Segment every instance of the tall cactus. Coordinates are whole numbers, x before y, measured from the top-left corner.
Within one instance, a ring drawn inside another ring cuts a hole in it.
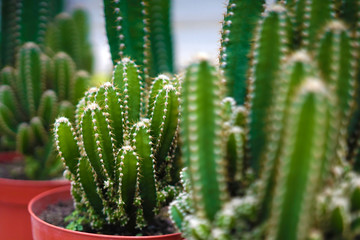
[[[3,67],[7,65],[14,66],[16,53],[24,43],[31,41],[36,43],[42,46],[44,42],[46,27],[48,23],[54,17],[54,11],[58,11],[62,6],[62,1],[39,0],[18,0],[14,1],[2,1],[1,28],[1,60],[0,67]],[[53,7],[57,4],[53,2],[57,2],[58,7]]]
[[[275,88],[281,63],[284,61],[286,55],[289,51],[288,47],[291,43],[291,29],[287,15],[284,6],[278,5],[274,5],[266,12],[266,16],[262,19],[259,25],[256,36],[256,43],[252,55],[253,60],[250,72],[249,81],[249,119],[249,143],[250,152],[248,153],[253,168],[258,172],[261,166],[260,155],[264,148],[266,143],[266,125],[268,124],[267,115],[272,103],[271,100],[275,95],[276,88]]]
[[[61,13],[57,15],[54,19],[54,21],[49,24],[46,30],[45,39],[45,49],[47,54],[52,56],[58,52],[62,51],[69,55],[74,61],[79,69],[82,69],[91,72],[93,63],[93,55],[90,43],[89,42],[89,36],[88,19],[87,12],[81,9],[75,9],[71,16],[67,13]]]
[[[245,1],[238,1],[232,0],[228,2],[227,12],[224,17],[222,29],[221,46],[219,57],[220,66],[224,73],[227,83],[227,95],[233,97],[238,104],[244,104],[247,92],[246,91],[247,73],[250,62],[249,56],[251,48],[251,44],[250,42],[253,37],[256,25],[260,17],[265,1],[253,1],[249,0]]]
[[[8,141],[13,144],[10,148],[15,149],[24,154],[27,160],[26,167],[26,171],[29,178],[45,179],[58,174],[61,169],[56,161],[56,156],[54,156],[53,141],[49,132],[52,127],[53,122],[58,114],[72,118],[74,114],[72,104],[76,104],[78,96],[84,92],[89,81],[88,75],[83,72],[76,73],[71,59],[64,53],[60,53],[51,59],[44,55],[36,44],[30,42],[23,45],[19,51],[16,68],[8,67],[3,68],[0,76],[2,84],[0,88],[0,135],[5,136]],[[51,85],[56,86],[56,90],[48,89],[49,81],[49,75],[55,76],[57,82]],[[54,66],[51,64],[55,62]]]
[[[171,79],[164,75],[157,77],[149,88],[153,90],[150,94],[145,91],[141,77],[141,73],[134,61],[125,58],[114,67],[112,83],[108,82],[96,89],[91,89],[80,102],[77,108],[76,127],[66,118],[62,117],[56,120],[54,132],[56,140],[57,150],[69,173],[69,177],[73,183],[75,193],[82,197],[77,198],[73,193],[77,206],[86,206],[90,211],[84,212],[82,207],[76,208],[80,213],[89,217],[94,229],[103,230],[107,225],[120,226],[128,232],[133,234],[146,225],[152,223],[160,208],[176,194],[176,187],[169,184],[172,177],[169,170],[172,164],[171,152],[174,148],[179,114],[179,99],[176,78]],[[155,91],[156,86],[159,82],[164,83],[163,88],[159,88]],[[149,95],[149,100],[144,99]]]
[[[131,57],[137,64],[142,66],[145,78],[154,77],[160,73],[172,73],[174,68],[173,63],[173,55],[171,34],[170,13],[170,0],[126,0],[122,1],[104,0],[104,9],[106,24],[106,30],[112,59],[114,66],[120,60],[126,57]]]

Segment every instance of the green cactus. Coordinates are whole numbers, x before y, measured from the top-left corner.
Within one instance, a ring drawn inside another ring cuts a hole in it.
[[[230,0],[228,4],[227,12],[224,17],[222,29],[221,46],[219,57],[220,66],[224,73],[227,83],[228,96],[235,98],[236,102],[241,105],[244,104],[246,97],[247,71],[250,64],[250,60],[248,56],[250,54],[251,46],[250,42],[253,36],[257,21],[259,20],[265,1],[250,1],[252,0],[240,1]]]
[[[7,65],[14,66],[17,52],[24,43],[32,41],[42,46],[44,43],[45,34],[47,23],[53,19],[55,11],[56,12],[62,9],[62,1],[40,0],[16,0],[14,1],[2,1],[1,18],[1,61],[0,66],[1,68]]]
[[[252,47],[246,79],[248,96],[244,106],[235,106],[233,100],[217,98],[217,102],[222,103],[222,121],[211,127],[203,123],[195,125],[204,107],[198,109],[199,99],[212,89],[210,77],[207,78],[207,86],[200,88],[201,75],[191,78],[193,65],[189,67],[183,83],[183,100],[181,134],[183,152],[187,167],[182,177],[183,191],[170,205],[169,212],[173,221],[187,239],[209,239],[213,240],[248,239],[357,239],[360,235],[359,203],[360,197],[358,172],[360,168],[360,142],[357,138],[357,96],[358,88],[357,77],[359,57],[358,53],[359,1],[331,1],[287,0],[266,8],[261,17],[252,42],[245,36],[233,45],[223,58],[224,50],[220,48],[220,64],[230,60],[229,56],[239,53],[233,50],[240,46],[242,41]],[[196,146],[202,139],[195,133],[202,132],[213,133],[217,128],[222,145],[205,147]],[[234,9],[242,4],[230,0],[224,23],[229,19],[240,19],[239,11],[249,14],[249,8]],[[222,153],[215,168],[207,156],[207,167],[199,167],[204,151]],[[224,75],[229,92],[239,91],[235,97],[243,97],[239,92],[244,90],[231,87],[233,75],[226,71],[227,63],[219,67]],[[201,195],[199,190],[216,186],[222,183],[221,200],[218,193]],[[237,37],[234,31],[226,31],[232,25],[223,27],[222,44],[230,43],[229,39]],[[204,207],[207,203],[210,198],[212,214],[204,214]],[[231,62],[233,69],[239,75],[241,66]],[[217,169],[211,174],[201,174],[210,169]],[[350,146],[346,146],[346,138],[353,139]],[[252,8],[258,7],[257,3],[249,3]],[[216,184],[210,183],[210,179],[217,179]],[[208,111],[206,120],[211,119]],[[347,129],[355,129],[353,133]],[[350,161],[346,163],[346,155]],[[202,104],[207,107],[211,104]]]
[[[77,68],[91,72],[93,67],[93,56],[91,46],[89,40],[89,36],[88,19],[87,12],[81,9],[75,9],[71,16],[67,13],[61,13],[56,16],[53,22],[52,22],[47,26],[44,43],[46,52],[49,56],[52,56],[58,52],[62,51],[69,55],[73,60],[76,64]]]
[[[266,144],[266,127],[268,124],[267,116],[271,103],[270,99],[274,97],[278,78],[278,74],[281,64],[288,53],[291,42],[291,29],[285,7],[280,5],[275,5],[267,11],[265,16],[261,21],[257,30],[259,32],[255,35],[256,41],[252,55],[252,66],[250,70],[249,83],[249,99],[248,104],[250,109],[249,116],[249,131],[248,142],[250,150],[248,154],[251,161],[251,165],[257,173],[261,167],[260,156]]]
[[[171,33],[170,14],[170,0],[128,0],[122,1],[104,0],[104,9],[106,24],[106,30],[112,59],[114,66],[120,60],[126,57],[131,57],[138,65],[142,66],[143,72],[142,76],[149,83],[148,77],[154,77],[158,74],[163,73],[171,73],[174,71]]]
[[[16,68],[8,67],[3,68],[1,72],[0,101],[0,135],[6,137],[7,141],[11,142],[13,146],[8,146],[24,154],[26,159],[26,173],[29,178],[34,179],[45,179],[59,175],[62,169],[61,162],[54,154],[53,141],[50,130],[55,119],[58,114],[72,118],[74,114],[74,109],[73,104],[76,104],[79,97],[85,90],[89,81],[89,77],[86,72],[81,71],[77,73],[71,58],[64,53],[58,53],[53,60],[44,55],[36,44],[30,42],[23,45],[19,51]],[[56,87],[55,91],[51,89],[47,89],[50,79],[48,79],[49,75],[55,76],[55,79],[51,79]]]
[[[150,87],[150,92],[145,91],[140,71],[134,61],[125,58],[114,67],[112,83],[108,82],[96,89],[90,89],[79,103],[76,112],[76,128],[66,117],[57,118],[54,130],[57,148],[60,157],[65,164],[74,187],[73,195],[79,212],[90,219],[91,226],[95,229],[104,231],[108,226],[119,227],[125,231],[134,234],[147,224],[151,224],[160,208],[173,198],[177,190],[176,186],[170,185],[171,179],[169,170],[173,163],[171,152],[176,142],[179,114],[178,79],[160,75]],[[91,211],[83,211],[81,206],[85,206]],[[157,88],[158,84],[163,84],[162,88]]]

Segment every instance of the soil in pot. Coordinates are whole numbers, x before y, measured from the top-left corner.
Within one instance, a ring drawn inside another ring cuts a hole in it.
[[[72,200],[62,200],[57,203],[49,205],[39,216],[39,218],[50,224],[60,227],[65,228],[71,222],[67,218],[74,210],[74,205]],[[151,225],[150,225],[135,233],[136,236],[152,236],[170,234],[175,233],[176,229],[172,223],[169,219],[167,213],[167,207],[161,210],[159,215],[155,218],[155,222]],[[106,227],[100,232],[95,231],[91,229],[90,225],[83,225],[82,232],[93,233],[110,235],[121,236],[130,236],[135,234],[133,233],[126,232],[126,230],[122,228],[119,228],[114,231],[113,227]]]
[[[25,174],[25,162],[22,157],[19,156],[14,158],[13,161],[5,162],[6,161],[2,162],[0,160],[0,178],[19,179],[24,180],[28,180],[27,176]]]

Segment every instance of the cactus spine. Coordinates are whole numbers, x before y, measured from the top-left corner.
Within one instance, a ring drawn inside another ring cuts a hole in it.
[[[174,147],[178,123],[179,107],[179,101],[177,85],[178,80],[162,75],[155,79],[150,89],[154,89],[158,82],[167,82],[161,90],[149,93],[145,91],[140,71],[134,61],[125,58],[114,67],[112,83],[108,82],[96,89],[90,89],[77,106],[76,125],[75,129],[68,119],[63,117],[57,119],[54,129],[58,153],[65,164],[74,187],[73,195],[76,202],[77,210],[82,214],[89,216],[92,227],[99,230],[103,229],[107,226],[118,226],[133,234],[147,224],[152,223],[158,211],[177,191],[174,186],[169,185],[171,178],[167,170],[172,166],[171,151]],[[145,96],[153,96],[153,101],[145,100]],[[81,206],[86,206],[90,211],[86,213]]]

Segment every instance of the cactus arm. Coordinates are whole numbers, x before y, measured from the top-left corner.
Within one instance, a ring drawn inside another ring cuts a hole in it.
[[[75,109],[71,102],[64,100],[59,103],[58,112],[58,116],[61,116],[69,118],[71,121],[74,120],[74,113]]]
[[[334,5],[332,0],[306,0],[304,8],[304,17],[304,22],[303,24],[308,27],[304,28],[302,32],[303,34],[303,43],[308,49],[312,50],[316,41],[319,29],[323,28],[327,21],[329,21],[335,17]]]
[[[21,113],[20,107],[17,100],[15,96],[15,94],[12,90],[10,86],[6,85],[2,85],[1,87],[0,85],[0,102],[5,105],[8,109],[12,111],[15,114],[13,114],[16,119],[22,119],[23,115]]]
[[[12,111],[6,106],[2,103],[0,103],[0,124],[1,128],[0,133],[8,135],[12,137],[15,137],[16,135],[16,131],[17,123],[14,116]]]
[[[173,73],[174,68],[173,65],[172,35],[171,22],[171,10],[170,12],[171,4],[171,0],[144,0],[145,8],[145,18],[147,19],[148,23],[150,45],[151,55],[151,66],[149,69],[149,76],[155,76],[161,73]]]
[[[34,137],[31,127],[26,123],[21,123],[18,127],[17,131],[16,140],[16,147],[17,151],[21,153],[26,155],[29,154],[34,151],[33,147]]]
[[[62,161],[63,161],[67,169],[75,176],[77,176],[78,170],[78,165],[80,157],[80,154],[77,142],[77,138],[74,130],[70,122],[67,118],[61,117],[56,120],[54,127],[54,132],[56,148]]]
[[[9,66],[7,66],[3,68],[0,73],[0,84],[3,85],[7,85],[11,86],[15,93],[17,90],[17,76],[16,72],[14,68]]]
[[[21,20],[20,24],[21,24],[20,30],[21,36],[21,42],[23,43],[31,41],[41,44],[43,43],[45,31],[46,24],[48,20],[48,1],[43,0],[37,1],[39,0],[30,0],[28,1],[21,1],[20,9],[21,13]]]
[[[64,100],[71,99],[73,89],[73,83],[74,79],[73,78],[75,71],[75,64],[71,58],[65,53],[64,52],[60,52],[55,55],[53,59],[54,63],[54,70],[55,74],[54,79],[55,90],[59,98],[59,100]]]
[[[124,133],[123,124],[123,116],[122,109],[121,105],[121,101],[118,95],[118,93],[114,87],[111,83],[107,82],[102,85],[98,90],[95,95],[96,101],[103,110],[107,115],[108,120],[109,118],[109,123],[112,128],[113,138],[115,139],[114,143],[117,148],[121,147],[123,143],[123,137]]]
[[[154,106],[151,112],[151,127],[150,125],[152,139],[157,140],[154,142],[155,150],[155,157],[157,166],[157,170],[161,166],[168,154],[173,142],[176,132],[178,124],[179,106],[179,99],[178,94],[175,89],[172,85],[165,85],[163,89],[158,94],[154,102]]]
[[[260,194],[262,213],[263,215],[259,217],[264,219],[268,216],[272,199],[271,199],[274,189],[276,174],[278,166],[280,153],[283,151],[284,139],[284,127],[285,121],[288,117],[289,113],[289,103],[295,91],[303,81],[307,77],[313,76],[315,74],[313,65],[315,65],[308,53],[302,49],[289,56],[286,62],[282,67],[277,87],[277,94],[274,98],[273,105],[269,112],[269,124],[267,136],[269,140],[265,148],[265,153],[262,155],[264,160],[260,174],[261,181]]]
[[[150,133],[149,129],[143,121],[136,123],[134,131],[133,140],[136,152],[139,156],[139,173],[140,177],[139,182],[139,188],[140,194],[142,201],[142,206],[144,214],[144,217],[148,224],[152,222],[155,214],[154,209],[156,209],[157,203],[157,193],[155,178],[155,159],[153,158],[152,151]]]
[[[326,124],[330,108],[327,90],[320,80],[312,78],[307,78],[304,83],[291,102],[289,118],[285,126],[285,131],[284,150],[280,157],[279,170],[270,219],[269,230],[269,238],[278,239],[304,239],[309,226],[311,222],[311,207],[317,190],[321,185],[320,179],[322,175],[324,156],[326,145]]]
[[[133,61],[125,57],[120,63],[116,65],[113,75],[113,82],[122,97],[122,107],[124,110],[124,127],[126,131],[135,123],[140,119],[141,110],[142,88],[142,81],[139,70]]]
[[[48,142],[49,138],[49,137],[45,128],[40,118],[39,117],[35,117],[31,119],[30,124],[30,128],[31,128],[36,142],[42,145],[44,145]]]
[[[157,95],[158,95],[159,91],[163,89],[165,85],[169,84],[170,82],[170,78],[166,75],[162,74],[155,78],[151,85],[149,92],[148,103],[147,101],[148,107],[148,111],[153,109],[155,100]],[[148,112],[148,118],[150,117]]]
[[[54,121],[56,117],[58,110],[58,106],[56,93],[55,92],[51,90],[46,90],[42,95],[37,113],[37,114],[43,121],[46,128],[49,128],[50,126]]]
[[[145,48],[146,38],[144,16],[144,12],[143,14],[144,7],[141,0],[128,0],[120,1],[104,0],[104,9],[106,25],[106,29],[112,58],[114,65],[120,60],[126,56],[130,56],[135,60],[136,64],[145,66]],[[145,68],[144,72],[146,72]]]
[[[3,67],[7,65],[13,66],[15,62],[16,51],[17,51],[20,44],[20,40],[18,35],[20,26],[20,11],[17,11],[18,4],[20,4],[20,0],[15,1],[2,1],[1,8],[1,58],[0,67]]]
[[[90,77],[88,73],[85,71],[81,70],[77,72],[76,73],[74,79],[74,91],[72,92],[72,96],[71,98],[72,104],[76,105],[81,98],[82,98],[88,87],[88,85],[90,81]]]
[[[82,67],[81,56],[80,58],[81,43],[79,40],[79,34],[76,23],[72,17],[69,14],[65,13],[60,13],[55,19],[56,24],[59,30],[59,42],[60,50],[64,52],[70,56],[80,69]]]
[[[226,156],[225,156],[227,163],[227,178],[229,192],[234,196],[239,189],[239,184],[242,178],[244,171],[244,131],[239,127],[233,127],[230,131],[226,144]]]
[[[345,26],[340,21],[332,21],[326,26],[325,31],[321,40],[320,43],[318,55],[319,68],[325,81],[329,83],[330,86],[334,88],[339,100],[340,118],[342,123],[341,126],[343,132],[346,133],[345,129],[348,125],[351,112],[354,103],[353,99],[354,95],[355,75],[353,68],[355,65],[355,56],[353,55],[354,49],[352,46],[351,39]]]
[[[19,51],[19,56],[17,65],[19,73],[19,77],[18,78],[19,82],[18,86],[20,91],[19,94],[22,106],[26,113],[31,117],[35,116],[37,107],[39,106],[42,91],[45,79],[42,71],[41,60],[41,55],[40,48],[33,43],[30,42],[25,44]]]
[[[134,225],[136,221],[136,208],[134,204],[135,199],[137,194],[138,184],[139,159],[139,157],[134,151],[132,147],[128,146],[124,146],[121,150],[121,155],[119,156],[121,160],[120,175],[121,189],[120,191],[121,195],[121,199],[124,203],[125,212],[129,218],[128,226]]]
[[[249,65],[249,55],[251,48],[251,40],[252,40],[256,24],[260,18],[265,2],[264,0],[256,1],[248,0],[242,1],[230,0],[227,7],[227,12],[224,17],[223,24],[222,22],[221,45],[219,59],[221,69],[224,73],[226,80],[228,95],[234,98],[239,105],[244,104],[246,97],[246,85],[247,73]]]
[[[102,216],[103,216],[103,212],[102,211],[104,207],[103,206],[102,199],[98,192],[95,176],[96,174],[87,159],[82,157],[79,161],[78,168],[78,174],[77,176],[80,181],[83,190],[89,203],[94,210],[97,215]]]
[[[258,173],[261,165],[260,155],[266,145],[265,132],[268,122],[266,117],[272,103],[268,100],[273,98],[275,89],[275,85],[278,78],[277,74],[280,69],[280,65],[288,51],[287,47],[289,44],[288,27],[286,12],[285,8],[280,5],[274,5],[268,11],[260,23],[256,36],[256,40],[255,48],[253,52],[253,65],[250,71],[249,87],[250,89],[248,106],[249,104],[249,129],[248,144],[250,149],[247,157],[250,159],[252,168]]]
[[[187,70],[183,85],[182,121],[181,126],[182,131],[181,136],[183,143],[183,156],[191,174],[193,197],[195,208],[200,216],[210,219],[214,219],[216,213],[221,207],[223,202],[227,197],[225,180],[222,176],[225,165],[222,161],[222,152],[223,137],[221,133],[221,104],[222,94],[220,82],[220,78],[216,75],[215,70],[209,65],[207,61],[203,60],[197,65],[191,65]]]
[[[94,103],[86,107],[83,114],[80,129],[82,135],[83,145],[86,152],[86,156],[87,156],[93,168],[96,173],[97,181],[103,183],[107,179],[106,174],[102,165],[103,163],[99,161],[101,160],[100,153],[101,149],[98,145],[99,141],[99,132],[98,125],[96,117],[99,117],[100,114],[98,104]],[[95,113],[97,115],[95,118]],[[97,134],[97,137],[94,135]]]

